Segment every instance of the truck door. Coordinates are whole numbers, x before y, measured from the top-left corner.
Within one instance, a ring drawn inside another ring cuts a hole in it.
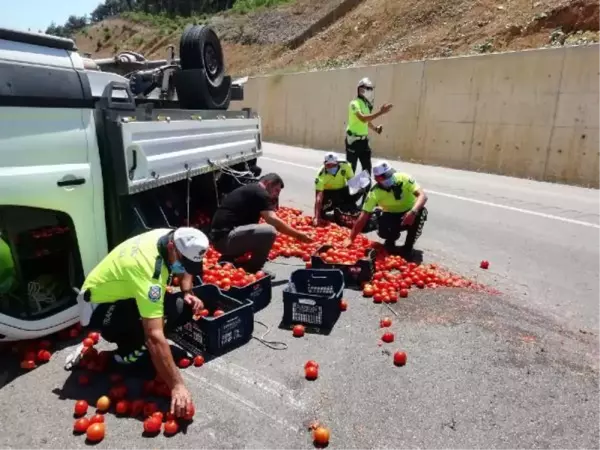
[[[96,225],[98,219],[94,209],[104,211],[98,201],[103,194],[94,195],[94,183],[88,151],[89,139],[95,135],[92,112],[91,95],[86,100],[78,73],[74,70],[67,52],[50,48],[44,48],[45,57],[52,60],[52,65],[21,64],[10,60],[17,52],[10,53],[17,44],[0,40],[0,72],[11,90],[0,91],[0,235],[12,254],[14,283],[0,294],[0,340],[22,339],[50,333],[78,320],[72,286],[81,286],[84,276],[98,261],[99,255]]]

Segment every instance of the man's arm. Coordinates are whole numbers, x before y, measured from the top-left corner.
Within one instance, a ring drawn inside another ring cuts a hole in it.
[[[322,191],[316,191],[315,203],[314,210],[314,218],[317,222],[321,219],[320,214],[322,206],[323,200],[324,195]]]
[[[350,245],[355,239],[362,231],[369,218],[371,213],[364,211],[362,211],[355,223],[351,231],[348,241],[346,242],[346,246]]]
[[[305,234],[291,227],[279,218],[275,212],[270,210],[266,210],[261,212],[261,217],[269,224],[275,227],[277,231],[292,237],[302,242],[308,243],[312,242],[312,238]]]
[[[422,209],[425,205],[428,199],[428,197],[424,191],[420,188],[419,188],[414,191],[414,195],[418,198],[417,199],[412,209],[413,211],[417,212]]]
[[[358,119],[362,122],[367,122],[369,123],[381,116],[385,114],[392,108],[392,104],[384,104],[377,112],[370,114],[362,114],[359,109],[355,108],[355,114]]]
[[[183,295],[184,293],[184,299],[185,303],[189,305],[192,309],[194,314],[204,308],[203,302],[194,294],[192,290],[193,286],[193,282],[194,276],[190,274],[186,273],[181,277],[180,288]]]

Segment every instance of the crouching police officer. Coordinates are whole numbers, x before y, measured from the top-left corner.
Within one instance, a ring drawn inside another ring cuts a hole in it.
[[[427,211],[425,207],[427,196],[417,182],[409,174],[397,172],[386,162],[381,162],[373,168],[373,173],[376,183],[369,192],[363,206],[362,211],[351,232],[349,239],[345,241],[345,246],[350,246],[356,237],[363,229],[370,216],[378,206],[383,211],[378,222],[378,235],[385,240],[385,246],[390,250],[395,249],[395,243],[402,231],[408,231],[402,251],[410,256],[416,241],[420,236],[427,217]]]
[[[209,246],[208,238],[200,231],[193,228],[183,227],[176,229],[158,229],[149,231],[124,241],[113,249],[88,275],[77,298],[80,311],[80,321],[82,325],[101,332],[103,339],[117,345],[112,362],[114,367],[131,368],[147,372],[152,370],[152,364],[160,378],[171,388],[172,399],[171,410],[178,417],[183,416],[192,402],[191,396],[174,361],[170,346],[165,335],[165,325],[168,330],[191,319],[192,315],[204,307],[203,302],[192,293],[193,276],[201,273],[203,257]],[[182,276],[181,286],[182,296],[164,296],[170,274]],[[75,367],[81,358],[83,348],[79,347],[67,357],[65,369],[69,370]]]
[[[357,210],[356,202],[364,193],[360,191],[351,196],[347,182],[354,177],[354,171],[349,163],[339,159],[335,153],[330,152],[325,155],[324,159],[324,163],[319,170],[315,179],[315,186],[316,196],[315,201],[313,225],[317,226],[322,223],[325,214],[337,207],[346,210]]]

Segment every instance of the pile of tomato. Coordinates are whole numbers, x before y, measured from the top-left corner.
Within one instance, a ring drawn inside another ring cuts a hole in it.
[[[162,429],[167,437],[178,433],[182,422],[188,422],[192,420],[196,410],[192,404],[188,409],[184,417],[176,418],[170,411],[161,411],[157,399],[161,398],[169,400],[171,396],[171,391],[165,382],[158,377],[153,380],[147,380],[143,382],[140,398],[132,398],[122,375],[114,373],[109,376],[111,386],[108,391],[107,395],[100,396],[95,403],[96,409],[89,418],[86,415],[90,406],[86,400],[76,400],[74,407],[74,414],[76,418],[72,430],[77,434],[86,434],[88,442],[100,442],[106,435],[105,413],[112,412],[118,417],[138,418],[143,420],[143,432],[148,436],[157,436]],[[86,371],[78,376],[78,384],[83,387],[89,386],[99,374],[105,372],[110,361],[111,352],[99,351],[94,347],[100,341],[100,333],[92,332],[83,340],[82,357],[79,363],[79,368]],[[192,360],[182,357],[178,362],[179,368],[185,368],[193,365],[200,368],[205,362],[203,355],[198,355]]]

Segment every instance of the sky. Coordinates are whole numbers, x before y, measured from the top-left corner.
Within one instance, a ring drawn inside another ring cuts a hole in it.
[[[53,22],[57,24],[62,25],[70,15],[82,16],[83,15],[88,15],[103,1],[99,0],[0,0],[1,11],[0,16],[0,27],[17,29],[26,31],[30,28],[32,32],[43,31]]]

